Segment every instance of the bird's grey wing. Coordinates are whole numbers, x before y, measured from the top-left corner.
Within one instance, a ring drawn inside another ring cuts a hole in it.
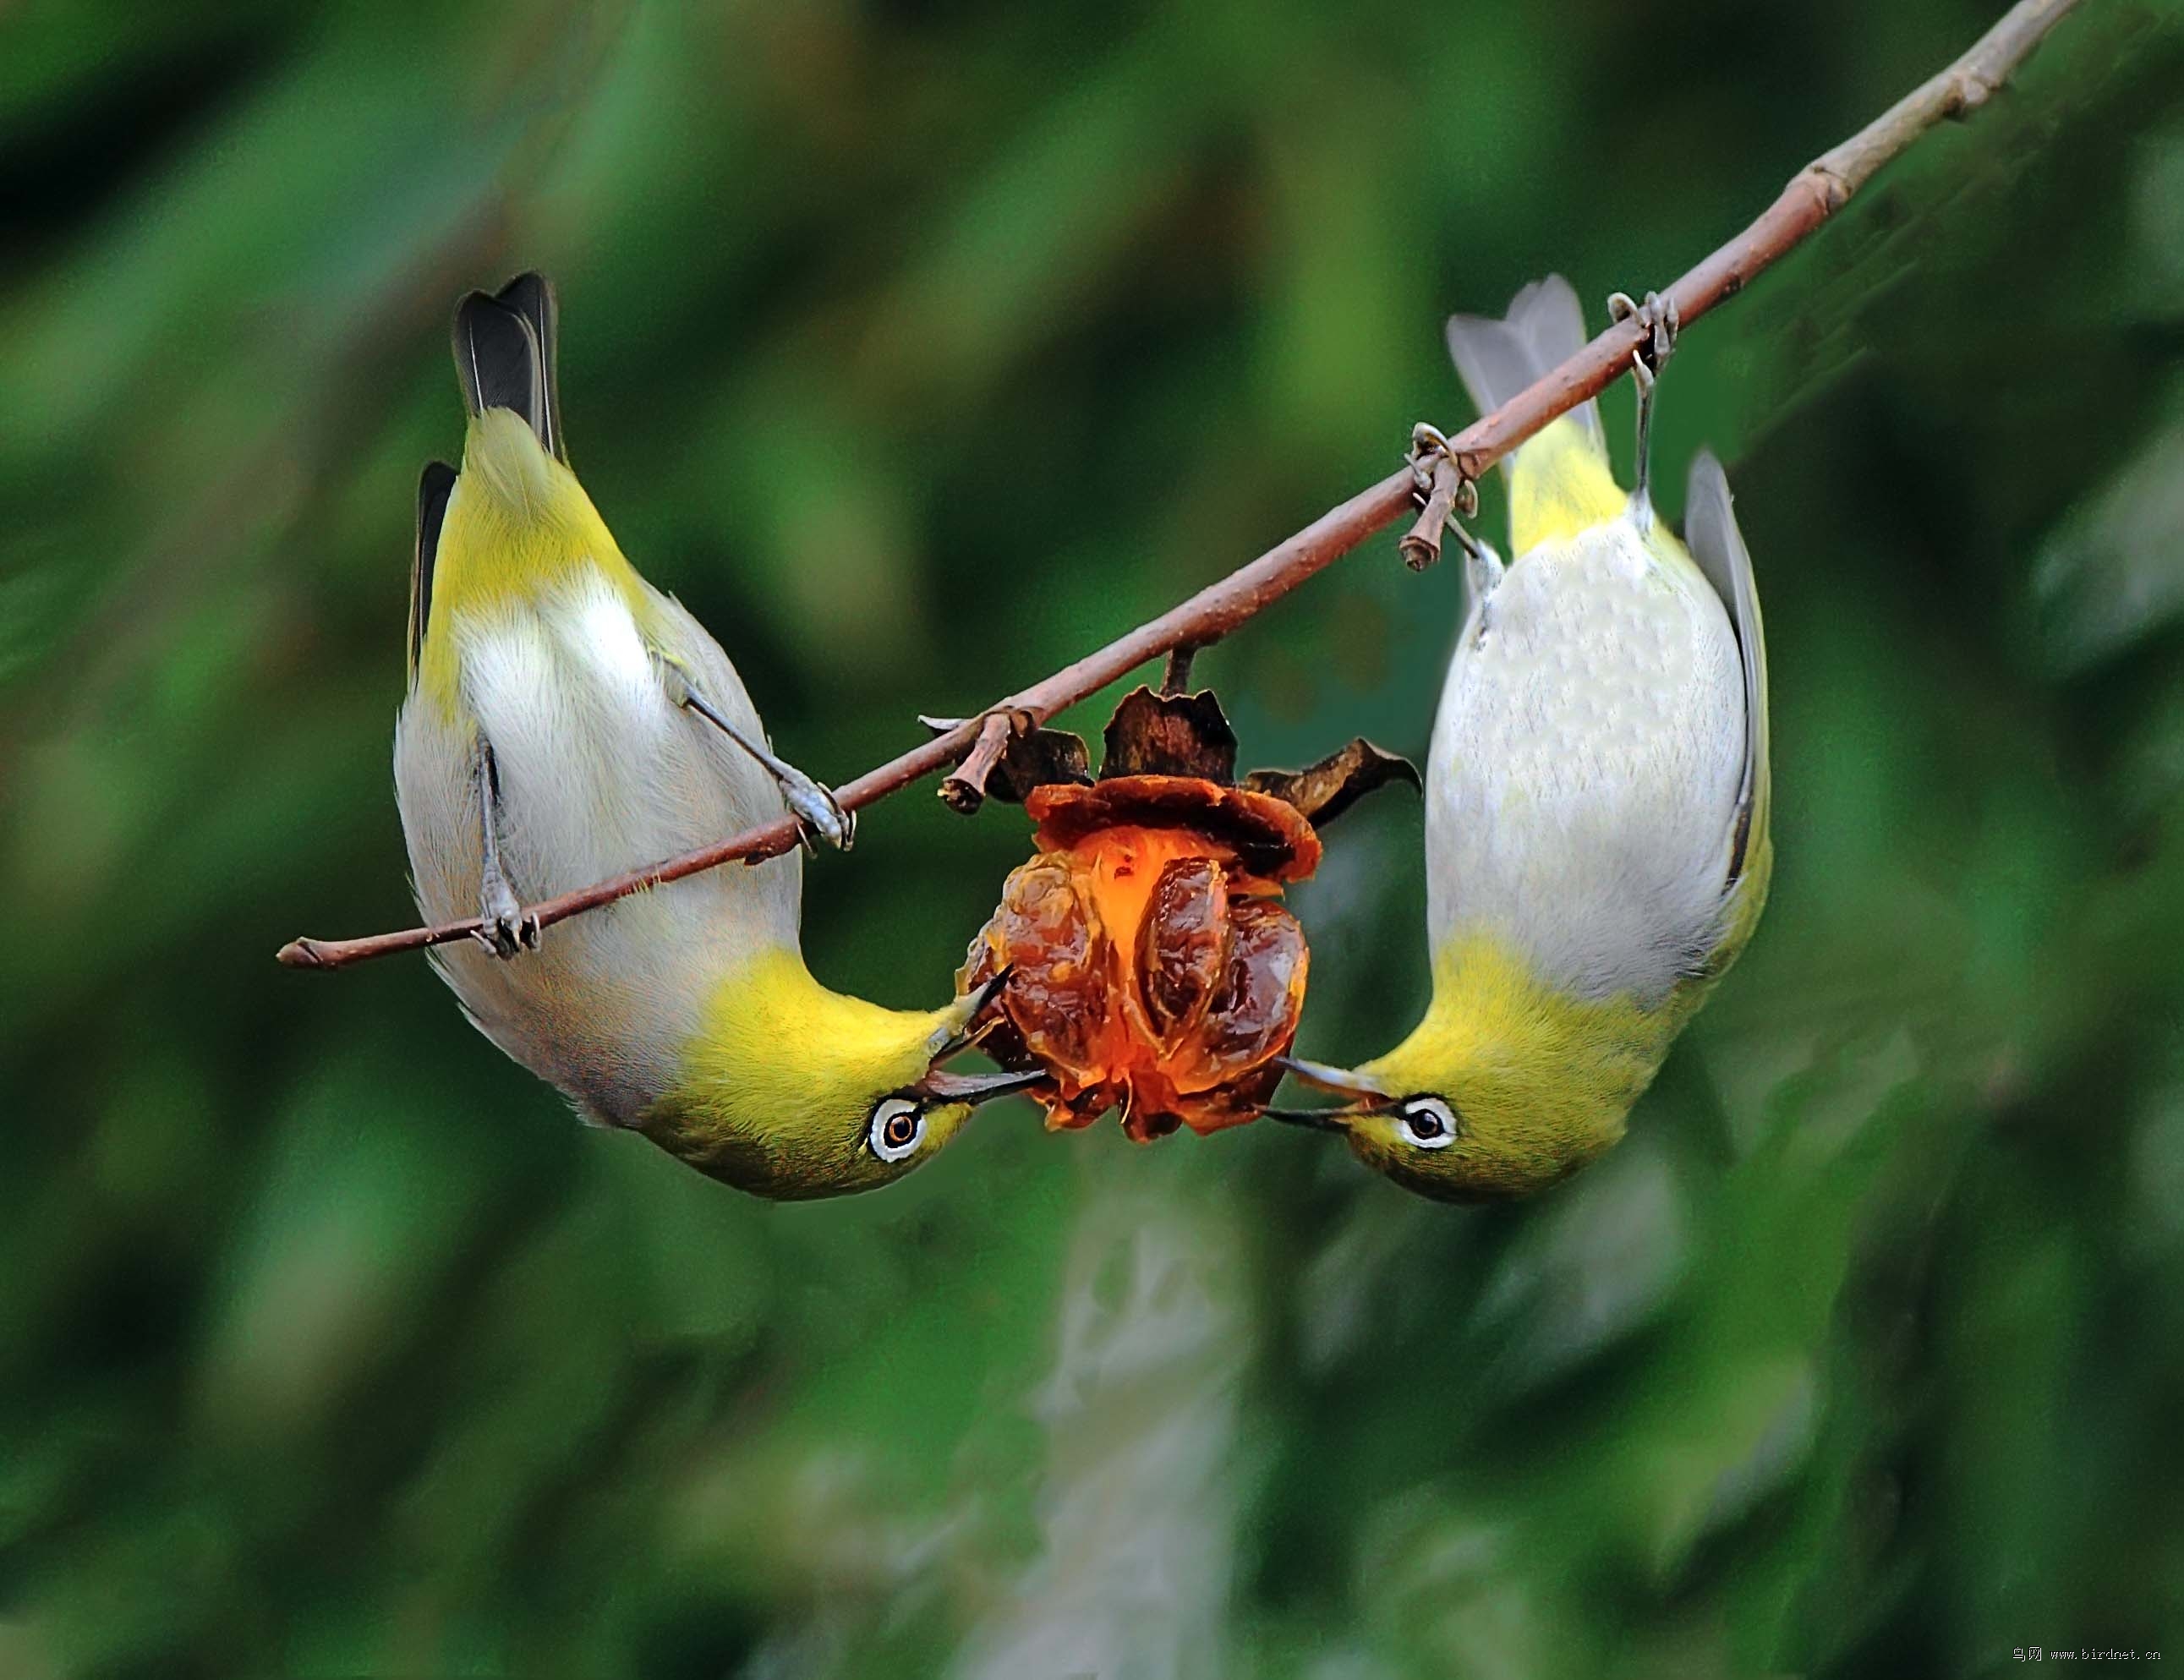
[[[1481,415],[1490,412],[1581,349],[1587,341],[1581,304],[1568,280],[1552,274],[1520,290],[1502,320],[1462,314],[1451,317],[1446,326],[1447,346],[1468,394]],[[1596,402],[1589,400],[1570,412],[1597,442],[1602,436]],[[1504,469],[1510,468],[1514,454],[1503,459]]]
[[[532,329],[538,346],[543,391],[541,439],[547,450],[567,465],[569,461],[558,398],[558,300],[551,283],[543,275],[533,271],[521,274],[509,281],[496,296],[496,300],[521,314]]]
[[[1686,547],[1730,612],[1738,642],[1745,685],[1746,742],[1728,882],[1733,886],[1741,876],[1748,847],[1754,836],[1766,834],[1771,798],[1766,663],[1763,629],[1750,556],[1734,517],[1731,494],[1719,461],[1708,451],[1702,451],[1693,462],[1689,476],[1685,522]]]
[[[495,407],[511,409],[523,418],[544,445],[549,439],[547,377],[543,349],[532,323],[519,309],[482,292],[472,292],[458,304],[453,328],[453,352],[467,409],[473,417]]]
[[[429,615],[435,560],[448,499],[457,477],[456,470],[443,462],[432,461],[423,469],[419,483],[415,543],[411,577],[407,649],[407,670],[410,681],[414,687]]]

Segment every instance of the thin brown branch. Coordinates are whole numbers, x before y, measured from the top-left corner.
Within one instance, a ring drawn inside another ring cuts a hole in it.
[[[836,790],[844,809],[855,811],[959,760],[966,762],[993,719],[1024,712],[1037,725],[1163,654],[1215,643],[1410,509],[1414,474],[1407,465],[1256,559],[1150,622]],[[1863,130],[1800,171],[1757,220],[1683,275],[1669,290],[1685,329],[1806,239],[1875,173],[1939,121],[1970,115],[1999,88],[2076,0],[2021,0],[1967,53]],[[1644,330],[1629,320],[1611,326],[1559,367],[1450,440],[1448,456],[1473,481],[1552,420],[1604,389],[1629,370]],[[543,928],[629,895],[733,861],[756,862],[787,851],[798,843],[796,826],[786,817],[719,843],[526,908]],[[476,917],[343,942],[296,939],[278,953],[281,962],[299,968],[334,969],[378,956],[464,939],[482,926]]]

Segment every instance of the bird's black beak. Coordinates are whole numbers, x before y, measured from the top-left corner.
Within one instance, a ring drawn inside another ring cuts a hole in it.
[[[1261,1115],[1288,1125],[1338,1133],[1348,1132],[1355,1118],[1384,1099],[1385,1095],[1370,1080],[1353,1072],[1302,1059],[1285,1056],[1276,1059],[1284,1071],[1317,1087],[1352,1099],[1349,1106],[1312,1110],[1265,1106],[1257,1110]]]
[[[1013,965],[1008,965],[958,1000],[961,1026],[942,1043],[934,1054],[934,1060],[944,1060],[976,1042],[990,1023],[981,1019],[1005,987],[1013,972]]]
[[[1050,1077],[1044,1070],[986,1075],[961,1075],[933,1068],[908,1088],[906,1093],[923,1102],[936,1104],[968,1103],[974,1107],[998,1098],[1024,1091]]]
[[[1305,1110],[1262,1107],[1257,1110],[1261,1115],[1289,1125],[1325,1132],[1340,1133],[1348,1132],[1353,1110],[1344,1109]]]
[[[1359,1073],[1299,1058],[1284,1056],[1275,1059],[1285,1071],[1319,1088],[1357,1099],[1367,1104],[1384,1100],[1388,1094],[1373,1081]]]

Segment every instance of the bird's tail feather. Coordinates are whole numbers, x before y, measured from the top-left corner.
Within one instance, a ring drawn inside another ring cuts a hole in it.
[[[1597,403],[1589,400],[1549,425],[1502,460],[1510,484],[1511,546],[1518,556],[1551,537],[1568,535],[1613,517],[1623,509],[1624,499],[1613,481]],[[1448,347],[1467,390],[1482,414],[1498,408],[1579,351],[1586,342],[1582,308],[1568,281],[1552,275],[1521,290],[1502,320],[1457,314],[1446,325]]]
[[[1587,341],[1581,305],[1571,284],[1560,275],[1552,275],[1520,290],[1502,320],[1461,314],[1451,317],[1446,325],[1447,346],[1468,394],[1481,414],[1491,412],[1582,348]],[[1570,417],[1596,446],[1605,449],[1597,404],[1590,400],[1571,411]]]
[[[525,273],[510,281],[496,296],[474,291],[463,299],[455,314],[453,338],[454,357],[467,409],[473,417],[492,408],[507,408],[522,417],[548,453],[566,462],[567,459],[560,420],[555,359],[559,313],[550,283],[537,273]]]
[[[424,467],[419,484],[409,622],[407,670],[410,683],[415,686],[430,614],[434,571],[448,500],[458,475],[444,462],[434,461]]]

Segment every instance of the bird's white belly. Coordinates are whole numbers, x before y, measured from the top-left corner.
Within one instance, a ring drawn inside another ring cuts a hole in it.
[[[476,914],[482,874],[481,809],[472,757],[478,736],[490,742],[499,778],[496,832],[505,876],[526,905],[777,819],[784,809],[769,776],[716,730],[674,704],[627,604],[603,577],[457,626],[462,709],[450,718],[428,694],[412,694],[397,725],[397,790],[420,909],[435,921]],[[731,866],[627,898],[546,929],[540,948],[504,962],[467,943],[439,948],[440,969],[480,1026],[511,1055],[560,1087],[597,1117],[625,1121],[667,1086],[712,983],[750,948],[795,940],[800,865],[793,856],[751,868]],[[760,727],[740,683],[711,639],[673,608],[674,652],[722,710],[757,737]]]
[[[1436,949],[1468,934],[1487,932],[1512,943],[1549,982],[1588,998],[1630,992],[1653,1002],[1702,960],[1717,937],[1744,743],[1744,687],[1735,636],[1720,602],[1690,561],[1652,551],[1626,520],[1540,547],[1520,558],[1473,616],[1451,669],[1435,728],[1427,820],[1430,924]]]

